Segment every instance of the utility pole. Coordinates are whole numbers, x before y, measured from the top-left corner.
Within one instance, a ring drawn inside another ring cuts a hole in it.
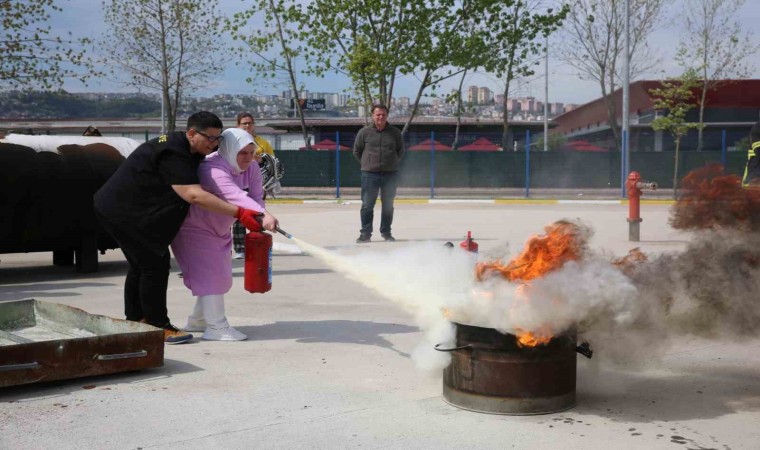
[[[549,38],[547,33],[545,39],[545,90],[544,113],[544,128],[543,151],[546,152],[548,151],[548,113],[549,91],[549,81],[548,56]]]
[[[625,0],[624,5],[625,10],[624,14],[625,20],[624,33],[625,31],[624,42],[624,63],[623,86],[622,126],[621,161],[622,168],[621,171],[621,197],[626,198],[625,185],[627,174],[630,170],[630,162],[629,135],[630,131],[629,120],[629,105],[630,67],[630,0]]]

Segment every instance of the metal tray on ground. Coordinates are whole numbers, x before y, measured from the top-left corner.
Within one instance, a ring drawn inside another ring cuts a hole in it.
[[[145,324],[90,314],[80,309],[65,305],[29,299],[17,301],[0,302],[0,388],[10,386],[159,367],[163,365],[164,349],[164,333],[161,329]]]

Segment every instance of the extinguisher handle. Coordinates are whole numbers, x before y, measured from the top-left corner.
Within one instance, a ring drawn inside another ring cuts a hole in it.
[[[275,231],[285,236],[287,238],[292,240],[293,236],[283,230],[282,230],[279,226],[275,228]],[[263,225],[262,221],[263,221],[264,213],[260,213],[255,216],[255,217],[257,221]]]

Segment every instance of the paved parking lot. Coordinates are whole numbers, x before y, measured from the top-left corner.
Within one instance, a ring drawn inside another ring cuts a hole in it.
[[[277,234],[272,291],[262,296],[242,290],[243,261],[233,262],[235,283],[226,300],[229,322],[251,337],[245,342],[208,342],[197,337],[189,344],[166,347],[164,367],[151,370],[0,389],[0,449],[69,449],[346,448],[687,449],[757,449],[760,443],[760,341],[711,341],[686,337],[674,343],[661,358],[642,361],[631,367],[614,366],[600,357],[578,359],[577,407],[560,413],[531,416],[488,415],[461,410],[442,401],[442,374],[419,370],[410,356],[424,338],[413,316],[377,291],[352,281],[317,258],[291,251],[293,244]],[[471,229],[483,255],[519,251],[527,238],[558,218],[578,219],[594,228],[591,248],[621,257],[636,245],[649,254],[682,251],[692,236],[668,227],[668,205],[643,205],[640,243],[628,242],[627,206],[616,204],[397,204],[394,226],[395,243],[377,242],[362,246],[354,243],[359,231],[359,202],[353,198],[338,202],[310,204],[272,204],[270,209],[280,220],[282,228],[306,242],[341,254],[375,254],[431,242],[458,244]],[[0,255],[0,302],[31,298],[75,306],[94,314],[122,318],[123,283],[127,265],[119,251],[109,251],[101,260],[99,273],[77,275],[71,268],[53,267],[50,253]],[[169,288],[169,310],[172,321],[181,326],[192,307],[192,299],[173,266]]]

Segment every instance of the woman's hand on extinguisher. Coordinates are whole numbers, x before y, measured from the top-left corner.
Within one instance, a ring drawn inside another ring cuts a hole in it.
[[[278,219],[265,210],[262,216],[258,217],[261,219],[261,224],[263,227],[265,229],[272,232],[276,231],[276,230],[279,225]]]
[[[257,232],[262,230],[262,224],[259,220],[260,212],[255,211],[242,208],[239,207],[236,216],[235,216],[248,230]]]

